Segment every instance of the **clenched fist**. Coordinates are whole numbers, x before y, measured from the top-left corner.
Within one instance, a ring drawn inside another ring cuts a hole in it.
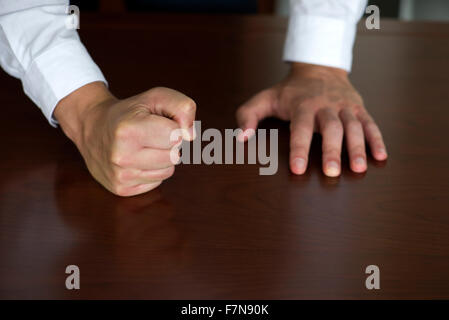
[[[189,140],[193,139],[193,126],[196,108],[194,101],[181,93],[171,89],[158,87],[124,100],[120,100],[111,95],[103,83],[94,82],[79,89],[60,101],[55,109],[54,116],[68,137],[75,143],[83,157],[90,172],[96,180],[113,193],[122,196],[130,196],[143,193],[155,188],[174,173],[174,165],[170,156],[171,148],[181,141],[171,141],[170,136],[174,129],[183,129],[184,134],[183,139]]]

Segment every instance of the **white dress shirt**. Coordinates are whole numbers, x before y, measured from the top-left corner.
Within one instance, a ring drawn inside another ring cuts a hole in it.
[[[67,28],[67,21],[69,17],[66,11],[69,4],[67,0],[0,0],[0,63],[3,69],[11,75],[21,79],[25,92],[42,111],[52,125],[56,125],[56,121],[52,116],[54,108],[61,99],[86,84],[96,81],[106,81],[100,70],[91,58],[81,42],[75,29]]]
[[[8,74],[21,79],[25,93],[42,111],[52,125],[58,124],[52,116],[57,103],[63,98],[84,85],[96,81],[106,81],[98,66],[94,62],[81,42],[76,31],[67,27],[67,12],[68,0],[0,0],[0,64]],[[367,0],[291,0],[291,12],[284,53],[284,60],[330,66],[350,70],[352,62],[352,49],[356,31],[356,24],[363,13]]]
[[[368,0],[290,0],[290,17],[284,51],[284,60],[329,66],[343,69],[347,71],[351,71],[352,61],[352,52],[356,31],[356,24],[363,14]]]

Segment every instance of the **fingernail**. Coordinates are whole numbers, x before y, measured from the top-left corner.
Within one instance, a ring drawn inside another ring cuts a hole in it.
[[[243,141],[248,140],[255,134],[255,130],[253,129],[245,129],[238,135],[237,140],[240,142],[245,142]]]
[[[331,177],[335,177],[339,175],[340,171],[340,168],[338,163],[334,161],[331,161],[327,163],[326,167],[326,171],[327,175]]]
[[[358,166],[365,166],[366,164],[365,159],[363,157],[359,157],[354,160],[354,164]]]
[[[375,159],[379,161],[381,161],[386,160],[388,156],[386,150],[384,148],[383,148],[376,149],[376,152],[374,154]]]
[[[305,160],[301,158],[295,158],[294,161],[294,166],[296,167],[297,171],[302,173],[303,172],[305,171]]]

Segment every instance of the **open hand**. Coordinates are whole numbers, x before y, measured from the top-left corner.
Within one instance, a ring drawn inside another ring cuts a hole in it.
[[[361,97],[351,84],[346,71],[334,68],[298,63],[294,63],[288,76],[280,83],[257,94],[238,109],[236,115],[239,126],[244,130],[240,140],[249,139],[249,132],[256,129],[259,121],[270,116],[274,116],[284,120],[290,120],[291,135],[290,140],[290,167],[292,172],[296,174],[302,174],[306,171],[310,146],[314,130],[320,132],[323,138],[322,147],[323,154],[322,159],[323,172],[328,176],[334,177],[339,175],[341,171],[341,153],[343,136],[345,135],[350,161],[350,167],[355,172],[364,172],[367,168],[365,145],[366,139],[376,160],[385,160],[387,156],[386,148],[380,130],[365,108]]]

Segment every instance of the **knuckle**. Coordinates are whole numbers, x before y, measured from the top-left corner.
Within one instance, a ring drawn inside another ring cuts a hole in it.
[[[373,139],[378,140],[382,140],[382,134],[379,129],[377,125],[375,123],[371,123],[366,125],[366,131],[370,133],[373,138]]]
[[[112,184],[111,191],[115,194],[119,196],[128,196],[129,194],[129,189],[130,189],[126,184],[126,183],[131,177],[130,172],[127,170],[117,170],[113,172],[112,180]]]
[[[312,136],[313,132],[307,128],[300,127],[294,129],[291,134],[290,141],[291,146],[302,146],[308,143],[310,140]]]
[[[325,123],[324,128],[325,130],[340,131],[343,129],[342,126],[341,122],[337,119],[335,118],[331,118],[333,119],[330,119]]]
[[[364,155],[365,153],[365,147],[362,145],[356,145],[351,148],[351,152],[355,155]]]
[[[373,132],[377,132],[378,130],[377,125],[373,122],[371,121],[366,124],[366,129]]]
[[[116,129],[115,128],[114,136],[116,140],[124,140],[128,139],[134,135],[135,129],[130,125],[126,123],[122,123],[118,125]]]
[[[323,157],[328,159],[331,158],[336,159],[340,159],[340,152],[337,148],[333,147],[326,147],[328,148],[323,148]]]
[[[382,144],[383,146],[384,143],[382,134],[379,132],[378,136],[375,136],[374,138],[374,142],[380,144]]]
[[[161,86],[158,86],[154,87],[148,90],[147,92],[153,92],[164,91],[168,88]]]
[[[196,104],[193,99],[187,97],[185,102],[182,104],[180,108],[182,112],[187,113],[192,113],[196,111]]]
[[[291,130],[293,135],[306,136],[310,136],[314,129],[312,124],[306,123],[298,123],[294,124],[292,121],[290,124],[290,130]]]
[[[154,94],[155,95],[164,94],[172,90],[166,87],[160,86],[156,86],[158,87],[154,87],[145,92],[145,94],[150,96]]]
[[[111,156],[111,163],[121,167],[125,167],[129,165],[130,163],[130,161],[129,156],[121,152],[113,152]]]
[[[292,157],[303,156],[301,157],[306,157],[308,153],[308,151],[306,147],[301,145],[294,145],[294,143],[291,147],[291,153]]]
[[[114,173],[114,181],[119,185],[123,184],[130,180],[133,176],[133,174],[130,170],[124,169],[117,169]]]
[[[347,122],[346,129],[349,131],[356,131],[361,129],[361,125],[359,121],[352,119]]]
[[[330,157],[338,158],[339,160],[341,153],[341,145],[339,145],[332,143],[323,143],[322,148],[323,156]]]
[[[171,121],[167,121],[165,125],[166,129],[171,133],[176,130],[179,129],[180,129],[180,127],[177,122]]]
[[[354,105],[353,104],[353,109],[356,115],[357,114],[361,114],[364,110],[365,109],[364,106],[362,98],[359,95],[360,99],[360,103],[358,103]]]
[[[114,187],[117,187],[121,185],[122,183],[120,175],[120,170],[122,169],[113,169],[111,177],[111,180]]]

